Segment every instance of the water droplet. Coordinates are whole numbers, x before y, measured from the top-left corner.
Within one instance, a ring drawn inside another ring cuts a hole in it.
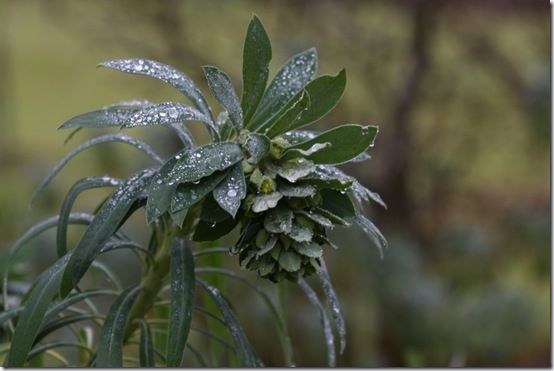
[[[231,189],[227,192],[227,196],[230,197],[236,197],[237,193],[236,190]]]

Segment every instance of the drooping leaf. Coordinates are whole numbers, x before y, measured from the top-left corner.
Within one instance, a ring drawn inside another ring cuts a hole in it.
[[[71,255],[67,254],[61,258],[45,272],[40,275],[28,299],[25,304],[25,307],[19,318],[12,340],[7,362],[7,367],[23,367],[29,353],[43,322],[44,316],[53,298],[58,292],[63,272]]]
[[[289,101],[285,107],[281,110],[282,114],[274,121],[268,121],[258,129],[266,134],[269,138],[273,138],[287,131],[300,127],[301,126],[297,124],[302,117],[304,113],[310,106],[312,104],[310,96],[306,89],[304,89]]]
[[[290,58],[275,76],[269,85],[249,126],[249,130],[255,130],[265,122],[278,113],[281,108],[311,80],[315,73],[317,68],[317,53],[315,48],[311,48]]]
[[[42,353],[50,351],[49,355],[52,354],[50,350],[61,347],[73,347],[78,348],[85,351],[92,356],[93,350],[83,344],[60,341],[54,341],[35,346],[29,354],[27,360],[29,361],[33,358],[42,354]]]
[[[330,321],[327,315],[324,307],[319,300],[315,292],[308,284],[303,278],[299,278],[298,283],[301,288],[305,293],[307,297],[313,306],[317,309],[322,325],[324,333],[326,346],[327,350],[327,363],[328,367],[336,367],[336,363],[335,340]]]
[[[209,294],[214,300],[223,316],[226,323],[229,329],[235,345],[236,351],[242,367],[264,367],[261,361],[255,353],[247,339],[241,326],[236,316],[225,299],[221,294],[218,289],[210,285],[202,280],[198,279],[197,282],[206,289]]]
[[[261,161],[264,156],[269,152],[271,142],[269,138],[262,134],[256,133],[249,133],[249,134],[246,140],[245,146],[249,156],[246,160],[251,164],[256,164]]]
[[[74,250],[71,258],[64,273],[60,293],[64,298],[69,292],[79,281],[86,272],[92,262],[105,244],[117,229],[121,220],[125,217],[127,213],[133,204],[145,189],[152,177],[153,172],[150,168],[139,172],[120,185],[102,206],[97,213]]]
[[[190,247],[186,244],[184,240],[177,240],[173,242],[171,249],[170,277],[171,287],[171,311],[169,323],[169,329],[167,353],[166,358],[168,367],[180,367],[192,320],[192,311],[194,304],[195,281],[194,264],[194,259]]]
[[[140,326],[139,354],[140,363],[140,367],[149,367],[147,368],[155,367],[154,348],[152,340],[152,336],[150,327],[146,321],[141,319],[139,322]]]
[[[246,195],[246,181],[244,175],[242,164],[239,162],[231,168],[224,179],[217,185],[213,191],[213,197],[222,209],[226,211],[234,218],[240,207],[242,199],[244,199]]]
[[[331,308],[331,314],[336,326],[339,335],[340,345],[339,349],[341,354],[344,352],[346,345],[346,327],[339,300],[331,282],[327,269],[325,262],[323,259],[320,260],[321,268],[317,273],[322,285],[323,290],[327,298],[327,300]]]
[[[214,241],[227,234],[236,227],[236,226],[240,220],[240,217],[232,218],[227,211],[223,210],[211,195],[205,197],[202,207],[202,210],[198,224],[195,229],[193,237],[193,241]]]
[[[243,89],[241,105],[246,126],[254,114],[263,95],[267,84],[269,69],[269,63],[272,57],[271,47],[269,38],[261,22],[257,16],[253,16],[249,24],[245,41],[243,55]]]
[[[103,319],[103,316],[97,313],[82,313],[78,314],[72,315],[67,315],[60,318],[56,318],[42,326],[40,331],[36,337],[35,342],[40,342],[47,336],[51,333],[57,330],[78,322],[97,319]]]
[[[335,227],[331,220],[322,215],[317,213],[312,210],[306,211],[302,210],[298,210],[297,213],[305,216],[320,225],[326,228],[331,228]]]
[[[320,189],[327,189],[342,190],[344,191],[350,188],[353,184],[354,178],[347,175],[334,166],[326,165],[317,165],[310,174],[306,175],[302,180],[309,184],[313,185]]]
[[[56,319],[60,313],[68,308],[73,305],[81,301],[90,299],[97,296],[108,295],[119,295],[118,291],[103,289],[93,289],[80,292],[70,295],[66,298],[62,300],[53,303],[49,308],[44,316],[43,324],[47,324]]]
[[[170,125],[173,130],[175,130],[175,131],[183,144],[185,148],[195,148],[196,144],[192,135],[192,134],[189,129],[185,126],[179,123],[175,123]]]
[[[355,217],[355,221],[362,229],[366,234],[375,244],[379,249],[380,254],[383,259],[383,249],[387,247],[388,243],[383,235],[375,225],[367,218],[363,215],[360,214]]]
[[[333,214],[343,219],[347,219],[352,218],[356,216],[356,212],[354,207],[349,197],[345,194],[341,192],[329,189],[324,189],[319,191],[323,199],[323,202],[321,208],[328,211]]]
[[[142,108],[139,107],[133,107],[123,108],[119,107],[113,108],[106,108],[81,114],[71,118],[60,125],[58,129],[77,128],[97,128],[120,127],[135,113]]]
[[[144,75],[152,77],[162,81],[174,87],[182,93],[206,116],[210,118],[212,117],[211,111],[202,93],[190,78],[177,69],[173,67],[152,60],[142,59],[122,59],[103,62],[99,66],[115,69],[124,72],[139,75]]]
[[[210,118],[194,108],[174,102],[166,102],[149,106],[135,112],[123,123],[123,127],[128,128],[143,126],[161,125],[168,126],[189,121],[199,121],[205,123],[210,129],[217,130]]]
[[[307,150],[315,145],[325,143],[331,144],[313,153],[306,157],[317,164],[338,164],[346,162],[354,158],[371,146],[378,132],[378,128],[374,126],[363,126],[349,124],[339,126],[323,133],[312,139],[288,148],[285,152],[284,157],[287,155],[287,152],[297,150]]]
[[[67,230],[69,218],[73,204],[79,194],[86,190],[103,187],[114,187],[119,185],[121,181],[117,179],[105,176],[103,177],[90,177],[84,178],[75,183],[67,193],[62,206],[59,216],[59,221],[57,231],[57,240],[56,244],[58,257],[65,255],[67,251]]]
[[[228,170],[223,170],[201,179],[198,183],[185,183],[178,186],[171,201],[171,211],[175,212],[183,209],[187,209],[204,198],[208,194],[214,190],[214,188],[224,180],[228,173]]]
[[[207,80],[209,88],[216,99],[228,113],[231,120],[239,131],[242,127],[243,120],[242,113],[242,109],[238,98],[232,83],[228,75],[216,67],[210,66],[204,66],[203,70]]]
[[[153,150],[150,146],[130,136],[119,134],[107,134],[92,139],[82,144],[66,155],[51,171],[44,179],[34,192],[33,194],[31,204],[35,201],[38,196],[51,181],[72,158],[79,153],[98,144],[113,142],[122,142],[131,145],[144,152],[157,162],[161,164],[163,161]]]
[[[180,153],[175,156],[177,160],[170,170],[164,182],[167,183],[183,183],[194,182],[212,174],[217,171],[223,170],[235,164],[243,159],[242,151],[239,145],[233,142],[221,142],[204,145],[188,152]]]
[[[106,368],[117,368],[122,367],[123,361],[123,342],[128,316],[134,301],[142,288],[138,286],[126,288],[117,299],[111,305],[101,330],[96,359],[96,366]]]

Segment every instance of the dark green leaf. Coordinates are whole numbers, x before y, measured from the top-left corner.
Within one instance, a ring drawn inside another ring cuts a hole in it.
[[[322,202],[321,208],[328,211],[333,214],[343,219],[347,219],[352,218],[356,216],[356,212],[351,200],[347,195],[341,192],[329,189],[321,189],[320,193],[323,199],[323,204]]]
[[[244,199],[246,195],[246,181],[244,175],[242,164],[240,162],[233,166],[221,183],[219,183],[213,192],[213,197],[222,209],[226,211],[234,218],[240,207],[242,199]]]
[[[290,272],[294,272],[300,269],[301,265],[301,259],[299,255],[295,252],[290,250],[282,250],[279,259],[279,264],[283,270]]]
[[[77,322],[89,320],[94,319],[100,319],[104,317],[100,314],[88,313],[82,313],[80,314],[65,316],[55,319],[50,322],[45,324],[41,329],[39,333],[36,338],[35,342],[39,342],[51,333],[57,330],[68,326]]]
[[[312,139],[288,148],[283,157],[286,157],[288,151],[297,149],[306,150],[317,144],[330,143],[330,145],[306,157],[317,164],[338,164],[346,162],[354,158],[371,146],[378,132],[378,128],[374,126],[368,126],[364,127],[357,125],[348,124],[337,127],[323,133]]]
[[[311,242],[313,243],[303,243],[295,244],[295,247],[296,251],[302,255],[307,256],[313,258],[318,258],[322,257],[323,253],[322,247],[319,244]]]
[[[317,54],[315,48],[310,48],[308,50],[296,55],[289,59],[276,75],[273,79],[265,93],[253,118],[249,126],[249,130],[255,130],[265,122],[270,119],[280,111],[280,109],[310,81],[315,73],[317,68]]]
[[[272,53],[269,38],[260,20],[254,15],[248,27],[244,46],[243,59],[243,90],[241,103],[245,124],[247,125],[256,110],[265,90],[267,82],[269,70],[269,63],[272,57]]]
[[[264,220],[264,227],[268,232],[275,233],[289,233],[292,228],[292,223],[293,215],[292,211],[288,208],[284,206],[279,205],[279,206],[270,210],[266,212]]]
[[[59,260],[39,277],[28,299],[25,304],[25,307],[19,318],[11,343],[7,364],[8,367],[23,367],[25,362],[37,335],[42,325],[44,316],[53,298],[58,292],[63,272],[68,262],[71,255],[67,254]]]
[[[331,315],[334,321],[339,335],[340,343],[340,351],[341,355],[344,352],[346,344],[346,327],[339,300],[333,287],[328,273],[326,265],[323,259],[320,260],[321,268],[317,273],[322,285],[323,290],[327,298],[327,300],[331,308]]]
[[[195,278],[194,267],[194,259],[190,247],[186,244],[184,240],[177,240],[173,242],[171,250],[171,268],[170,272],[171,288],[171,311],[169,325],[169,333],[167,353],[167,367],[180,367],[192,319],[192,309],[194,305]]]
[[[203,95],[191,79],[176,68],[155,61],[143,59],[121,59],[103,62],[99,66],[115,69],[124,72],[139,75],[146,75],[157,79],[169,84],[174,87],[182,93],[205,115],[210,118],[212,117],[210,109]]]
[[[183,209],[187,209],[204,198],[208,194],[214,190],[214,188],[223,181],[228,173],[228,170],[223,170],[201,179],[198,183],[185,183],[178,186],[176,192],[175,192],[171,201],[171,212],[175,212]]]
[[[152,341],[152,336],[150,328],[147,322],[141,319],[139,322],[140,324],[140,332],[139,351],[140,367],[145,367],[149,368],[156,367],[155,362],[154,353],[154,349]]]
[[[91,139],[79,146],[65,156],[51,171],[33,193],[31,204],[35,201],[38,196],[50,182],[73,157],[79,153],[98,144],[113,142],[122,142],[131,145],[144,152],[159,163],[163,163],[163,160],[154,152],[150,146],[132,137],[120,134],[108,134]]]
[[[128,316],[134,301],[142,288],[138,286],[136,287],[130,287],[123,291],[119,297],[112,304],[107,315],[103,326],[101,330],[97,353],[96,363],[96,367],[111,368],[118,368],[122,367],[123,347],[123,342]]]
[[[283,196],[277,192],[273,192],[273,193],[257,195],[254,199],[252,207],[252,211],[256,213],[260,213],[269,209],[276,207],[279,201]]]
[[[102,206],[85,232],[74,251],[65,271],[61,287],[61,294],[64,298],[69,292],[79,281],[88,269],[90,265],[105,244],[117,229],[121,221],[144,190],[153,175],[152,169],[147,169],[137,173],[120,185]]]
[[[218,289],[208,284],[202,280],[197,280],[206,290],[215,301],[226,322],[229,329],[235,345],[236,351],[242,367],[262,367],[263,365],[261,361],[255,353],[247,339],[241,326],[236,316],[225,299],[221,294]]]
[[[270,148],[271,143],[269,138],[263,134],[255,133],[249,133],[249,134],[246,140],[245,147],[247,151],[249,156],[247,159],[248,162],[252,164],[257,164],[268,152]]]
[[[301,119],[304,113],[311,105],[311,98],[308,92],[304,89],[289,101],[286,106],[282,110],[280,116],[274,121],[269,121],[258,129],[262,131],[271,139],[281,134],[299,127],[298,123]]]
[[[364,216],[360,214],[355,217],[355,221],[362,229],[366,234],[375,244],[379,249],[382,258],[383,256],[383,249],[387,247],[388,243],[383,235],[375,225],[368,219]]]
[[[150,224],[154,222],[164,213],[170,208],[172,198],[177,188],[178,184],[168,180],[169,175],[181,157],[188,154],[192,149],[185,148],[168,160],[158,171],[151,181],[148,192],[148,198],[146,208],[146,215],[147,223]]]
[[[303,158],[294,158],[286,161],[276,168],[276,171],[278,175],[292,183],[294,183],[300,179],[312,173],[316,168],[314,164],[310,161]]]
[[[111,107],[78,115],[64,122],[58,129],[75,128],[95,128],[118,127],[122,126],[130,117],[140,109],[140,107],[127,108],[115,107]]]
[[[236,92],[228,75],[216,67],[210,66],[204,66],[203,70],[207,80],[209,88],[216,99],[228,113],[229,117],[237,129],[241,129],[243,121],[242,111]]]
[[[6,311],[5,309],[1,314],[0,312],[0,326],[4,324],[4,322],[5,322],[17,316],[23,311],[24,307],[20,307],[12,309]]]
[[[231,232],[235,228],[239,221],[239,218],[231,218],[228,213],[224,212],[227,218],[216,222],[209,222],[205,220],[201,219],[195,229],[193,240],[196,241],[215,241]]]
[[[82,179],[75,183],[67,193],[62,206],[59,216],[59,221],[57,231],[57,252],[59,258],[67,253],[67,230],[70,212],[75,200],[79,194],[86,190],[103,187],[111,187],[118,186],[121,182],[120,180],[109,177],[88,177]]]

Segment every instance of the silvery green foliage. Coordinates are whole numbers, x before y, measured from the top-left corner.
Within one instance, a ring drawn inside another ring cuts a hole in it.
[[[336,226],[358,225],[382,251],[387,242],[374,224],[360,212],[369,199],[385,207],[379,196],[339,169],[337,165],[368,160],[367,151],[373,144],[379,128],[369,125],[340,125],[322,133],[303,130],[306,126],[324,117],[340,100],[346,84],[346,72],[315,77],[318,63],[316,50],[311,48],[290,58],[268,84],[269,63],[272,56],[269,38],[259,19],[254,16],[248,28],[244,49],[242,96],[237,92],[229,75],[217,67],[204,66],[208,87],[221,108],[215,119],[204,95],[192,80],[174,67],[147,59],[123,59],[104,62],[101,66],[136,75],[144,75],[163,81],[180,91],[190,101],[154,103],[142,100],[121,102],[68,119],[60,128],[122,128],[162,125],[173,128],[183,143],[183,148],[165,160],[145,143],[122,133],[106,134],[90,140],[70,152],[43,181],[33,196],[33,201],[72,158],[82,151],[98,144],[116,142],[130,144],[150,157],[154,163],[123,180],[108,177],[89,177],[79,180],[69,191],[58,218],[51,218],[31,229],[14,246],[7,262],[12,262],[22,245],[47,229],[57,226],[58,261],[40,276],[22,306],[10,308],[7,299],[8,275],[3,278],[4,311],[0,318],[13,332],[13,344],[6,358],[6,366],[25,366],[29,358],[56,347],[56,343],[39,344],[61,321],[68,324],[85,319],[104,319],[97,348],[81,342],[74,345],[89,354],[87,365],[118,367],[123,364],[123,347],[131,335],[140,333],[139,349],[141,366],[165,365],[179,368],[186,348],[199,356],[187,339],[193,313],[196,281],[216,303],[229,329],[237,359],[242,366],[262,365],[248,341],[236,316],[218,288],[196,277],[197,272],[216,273],[249,282],[224,268],[195,267],[193,256],[223,251],[219,249],[193,252],[189,241],[215,241],[238,228],[240,236],[228,251],[238,259],[237,265],[273,282],[288,280],[298,283],[318,312],[323,324],[330,366],[335,365],[336,351],[331,319],[337,329],[341,353],[345,345],[345,327],[337,297],[325,267],[324,257],[328,246],[336,248],[326,234]],[[150,273],[165,267],[154,280],[159,290],[169,277],[171,296],[169,347],[159,350],[150,323],[143,313],[137,317],[136,301],[142,304],[152,290]],[[118,285],[116,275],[98,261],[98,256],[117,249],[133,249],[145,266],[146,277],[141,284],[124,290]],[[75,309],[74,303],[100,295],[117,295],[106,317],[93,306],[76,318],[57,317],[51,308]],[[131,215],[142,208],[146,211],[146,223],[151,231],[151,246],[142,246],[118,231]],[[74,202],[84,191],[102,187],[116,187],[93,215],[71,213]],[[116,291],[81,290],[82,280],[86,273],[97,268],[116,284]],[[290,347],[286,327],[268,296],[253,284],[247,283],[258,291],[275,317],[285,354]],[[190,121],[204,123],[214,142],[198,146],[187,128]],[[330,317],[304,277],[317,272],[332,313]],[[76,246],[69,246],[67,230],[75,224],[86,225],[85,230]]]

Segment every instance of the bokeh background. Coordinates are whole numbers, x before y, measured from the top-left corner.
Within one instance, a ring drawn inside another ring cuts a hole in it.
[[[320,0],[274,1],[33,1],[0,1],[0,251],[3,257],[8,247],[30,224],[56,213],[70,184],[87,174],[125,176],[146,163],[145,157],[124,146],[108,145],[81,154],[48,189],[32,210],[29,206],[31,193],[51,167],[69,150],[95,133],[81,132],[65,145],[66,132],[56,131],[58,125],[71,116],[122,100],[143,99],[158,101],[182,99],[170,87],[153,80],[95,68],[96,64],[107,59],[138,57],[156,59],[180,68],[208,91],[199,66],[212,63],[228,71],[240,91],[243,36],[252,13],[258,14],[269,32],[273,47],[272,73],[290,56],[315,45],[319,50],[319,74],[347,69],[348,83],[344,98],[335,110],[314,127],[324,129],[343,123],[376,123],[381,129],[369,161],[345,169],[383,197],[389,208],[385,212],[373,203],[366,209],[391,243],[383,259],[359,230],[335,231],[334,239],[342,248],[327,253],[327,263],[347,319],[347,349],[338,361],[339,366],[546,366],[550,364],[550,132],[549,5],[547,1],[481,0],[328,1]],[[317,315],[300,291],[291,286],[289,305],[290,326],[298,366],[324,366],[324,343]],[[251,294],[228,283],[228,289],[253,344],[269,366],[283,364],[276,339],[268,329],[268,316]],[[54,260],[53,234],[46,234],[11,267],[13,277],[32,277]],[[130,132],[169,154],[178,148],[172,132],[161,127]],[[110,262],[132,281],[138,274],[126,256],[114,256]],[[105,194],[90,191],[76,206],[89,211]],[[193,125],[192,130],[201,143],[208,139],[203,127]],[[126,230],[140,234],[142,219],[137,217]],[[237,261],[228,257],[228,265],[233,268]]]

